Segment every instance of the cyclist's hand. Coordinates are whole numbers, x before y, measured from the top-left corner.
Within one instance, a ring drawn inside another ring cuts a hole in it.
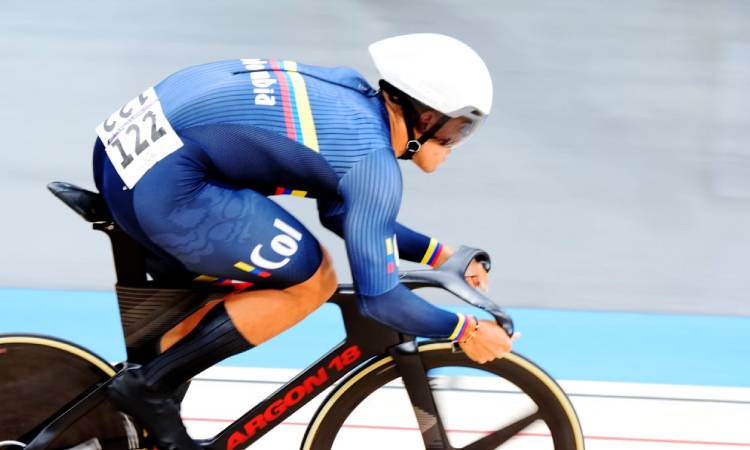
[[[471,337],[473,332],[475,323],[473,317],[468,325],[470,330],[465,341],[459,343],[460,347],[467,356],[474,361],[483,364],[491,361],[497,358],[501,358],[512,349],[512,342],[520,335],[516,332],[512,338],[508,337],[504,330],[493,321],[483,320],[479,321],[479,330]]]
[[[488,274],[483,265],[475,260],[472,260],[465,273],[465,281],[473,287],[481,290],[488,293]]]
[[[480,263],[475,260],[473,260],[465,272],[465,281],[473,287],[481,290],[488,293],[488,273]],[[454,250],[446,245],[438,257],[435,267],[439,267],[454,254]]]

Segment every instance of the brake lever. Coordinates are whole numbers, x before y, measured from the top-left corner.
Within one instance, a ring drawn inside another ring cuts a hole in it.
[[[461,246],[452,256],[437,269],[410,271],[401,275],[401,281],[405,283],[412,283],[418,285],[414,287],[430,286],[443,288],[455,295],[467,303],[490,313],[498,324],[503,328],[508,335],[512,337],[514,333],[514,326],[512,318],[501,308],[485,295],[468,284],[464,278],[464,273],[475,258],[487,268],[490,264],[490,258],[486,251],[465,246]]]

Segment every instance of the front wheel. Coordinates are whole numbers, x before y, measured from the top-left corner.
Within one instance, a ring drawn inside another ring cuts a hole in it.
[[[42,336],[20,335],[0,335],[0,428],[0,450],[20,450],[32,440],[49,418],[69,405],[115,374],[115,370],[99,357],[76,345],[57,339]],[[77,449],[126,450],[139,448],[140,431],[127,416],[119,412],[107,401],[103,401],[91,411],[73,424],[52,442],[50,449]]]
[[[580,425],[573,406],[558,384],[544,371],[528,360],[514,353],[484,365],[475,364],[462,353],[454,351],[450,342],[425,343],[419,347],[422,360],[431,382],[432,391],[452,448],[469,450],[506,449],[584,450],[584,443]],[[364,366],[339,385],[322,404],[308,429],[302,446],[302,450],[373,449],[425,449],[412,407],[399,376],[397,367],[392,357],[384,356]]]

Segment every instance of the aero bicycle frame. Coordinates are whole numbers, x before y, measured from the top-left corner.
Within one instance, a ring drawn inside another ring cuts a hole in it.
[[[236,450],[247,448],[317,395],[346,375],[375,357],[389,355],[394,359],[412,404],[437,419],[437,426],[421,427],[423,439],[429,448],[450,448],[420,357],[415,337],[402,334],[363,316],[357,308],[356,293],[351,285],[341,285],[329,301],[340,307],[347,337],[338,345],[264,400],[259,403],[213,438],[198,442],[205,449]],[[169,288],[157,287],[146,279],[142,257],[136,244],[109,220],[94,222],[94,228],[106,232],[111,238],[118,280],[118,299],[125,335],[129,362],[145,363],[153,354],[154,342],[167,330],[207,301],[227,294],[226,288]],[[509,335],[513,334],[513,322],[499,307],[463,281],[464,270],[473,259],[490,262],[486,252],[462,246],[439,270],[421,270],[402,274],[402,281],[408,288],[439,287],[452,292],[468,303],[490,312]],[[59,434],[105,399],[109,380],[85,393],[34,430],[26,450],[42,450],[47,448]],[[175,304],[179,307],[161,311],[173,320],[151,320],[149,326],[143,326],[143,318],[126,312],[130,300],[139,298],[156,299],[167,308]],[[66,204],[82,202],[61,197],[51,188]],[[74,207],[86,220],[92,220]],[[128,363],[117,366],[122,370]]]

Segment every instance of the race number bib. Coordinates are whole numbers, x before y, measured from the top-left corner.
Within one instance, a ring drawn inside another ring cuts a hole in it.
[[[116,111],[96,128],[97,134],[105,146],[107,155],[120,176],[127,187],[132,189],[145,173],[160,160],[182,147],[183,143],[170,124],[163,111],[157,95],[153,87],[148,89]]]

